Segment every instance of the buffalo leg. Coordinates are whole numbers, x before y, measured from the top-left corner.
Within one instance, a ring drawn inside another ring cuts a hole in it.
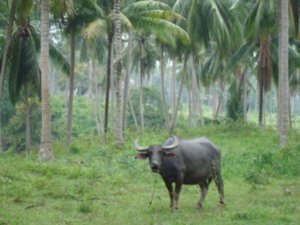
[[[176,182],[175,189],[174,197],[175,201],[175,208],[172,209],[175,210],[179,209],[179,197],[182,185],[182,183],[183,182],[180,181]]]
[[[170,208],[173,209],[174,207],[174,194],[172,184],[171,182],[165,182],[165,184],[168,190],[170,201]]]
[[[216,186],[217,186],[220,197],[220,202],[221,204],[225,204],[224,201],[224,191],[223,189],[224,187],[222,178],[219,174],[215,179]]]
[[[202,208],[202,204],[204,200],[208,190],[208,185],[206,181],[203,182],[202,181],[199,185],[201,190],[201,195],[199,200],[197,204],[197,208]]]

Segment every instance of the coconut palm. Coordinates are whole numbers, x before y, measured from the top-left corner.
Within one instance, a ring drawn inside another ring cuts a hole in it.
[[[183,18],[171,11],[169,6],[159,1],[146,0],[144,1],[126,1],[121,4],[121,22],[127,30],[131,30],[131,29],[139,31],[143,30],[146,36],[151,33],[157,36],[159,35],[162,36],[169,37],[168,40],[173,35],[179,36],[183,39],[187,40],[188,36],[185,31],[172,22],[174,19]],[[108,125],[109,94],[110,84],[111,64],[112,42],[114,34],[113,32],[112,18],[112,14],[113,6],[111,1],[100,1],[99,6],[103,9],[103,13],[102,18],[98,19],[95,23],[91,24],[90,27],[99,28],[98,30],[102,30],[106,27],[107,40],[108,38],[107,77],[106,94],[105,103],[105,114],[104,129],[107,133]],[[92,33],[96,34],[96,32],[92,32],[92,29],[89,29],[91,34]],[[126,103],[126,99],[124,102]]]
[[[116,60],[115,64],[116,82],[116,100],[117,114],[116,137],[117,143],[121,144],[124,142],[123,133],[122,113],[121,102],[122,78],[121,80],[122,70],[122,52],[121,31],[120,10],[120,0],[114,0],[114,30],[115,38]]]
[[[68,144],[71,142],[72,130],[73,101],[74,91],[75,61],[76,39],[77,35],[86,24],[94,20],[101,12],[101,10],[96,3],[92,0],[84,1],[85,0],[77,1],[68,0],[60,1],[57,0],[52,2],[52,11],[56,19],[60,18],[63,25],[65,33],[69,35],[70,41],[70,67],[69,86],[68,97],[67,116],[67,120],[66,143]]]
[[[2,89],[4,78],[5,69],[6,69],[7,56],[11,42],[11,36],[13,29],[15,14],[16,12],[17,0],[13,0],[10,7],[10,12],[6,35],[6,40],[2,56],[1,66],[0,81],[0,100],[1,102],[2,90]]]
[[[289,110],[289,97],[288,64],[289,66],[288,59],[288,50],[289,42],[288,44],[289,34],[289,16],[288,10],[289,4],[288,0],[280,0],[279,9],[280,26],[279,39],[279,72],[278,95],[278,128],[280,140],[279,141],[280,146],[285,146],[288,141],[288,130],[289,124],[288,120]]]
[[[276,16],[277,2],[275,1],[263,1],[257,0],[252,7],[248,17],[246,21],[245,28],[245,36],[248,42],[252,42],[258,43],[259,49],[258,48],[257,71],[257,80],[259,92],[259,102],[258,100],[259,108],[259,118],[258,122],[261,127],[263,124],[263,115],[264,97],[265,93],[270,89],[271,85],[272,77],[273,73],[272,54],[272,41],[276,34],[277,22]]]
[[[2,100],[2,89],[4,78],[5,70],[6,68],[7,56],[10,45],[11,39],[11,35],[13,28],[14,19],[16,10],[17,1],[15,0],[13,0],[10,7],[10,11],[8,23],[7,28],[6,36],[6,40],[3,52],[1,64],[0,79],[0,103]],[[0,120],[0,153],[2,150],[2,144],[1,125],[1,118]]]
[[[51,121],[50,98],[50,92],[48,83],[49,73],[49,60],[48,62],[49,56],[49,0],[41,0],[41,63],[40,61],[41,69],[41,80],[42,80],[41,84],[42,114],[42,118],[41,139],[41,143],[39,151],[39,156],[42,161],[50,161],[54,158],[52,150],[51,129]]]
[[[277,13],[278,9],[278,4],[274,1],[256,1],[254,5],[253,5],[246,1],[242,3],[241,0],[239,5],[244,11],[248,11],[250,12],[246,19],[245,28],[245,36],[246,40],[242,46],[238,48],[231,61],[238,63],[242,61],[247,61],[251,60],[253,65],[257,61],[257,78],[259,93],[259,124],[262,125],[263,109],[264,100],[263,96],[266,91],[268,91],[271,86],[271,80],[274,78],[275,85],[278,85],[278,69],[279,62],[277,61],[278,49],[277,31],[278,17]],[[298,67],[297,58],[298,58],[297,43],[291,36],[289,51],[290,59],[288,65],[293,65],[289,70],[290,75],[295,74],[293,71]],[[296,38],[298,35],[298,25],[299,19],[298,15],[299,13],[297,1],[291,0],[292,12],[294,23],[293,29],[290,31],[294,31]],[[292,79],[293,75],[289,77]]]
[[[200,70],[199,66],[203,58],[200,57],[201,50],[209,48],[212,43],[218,45],[220,50],[226,51],[231,43],[231,38],[235,33],[232,28],[233,18],[229,12],[231,1],[205,0],[206,1],[191,0],[187,1],[179,0],[174,1],[170,1],[173,5],[173,9],[177,12],[187,17],[188,19],[187,28],[191,41],[189,48],[185,47],[184,52],[185,60],[186,62],[189,58],[193,58],[190,62],[192,62],[193,68],[190,68],[193,73],[189,73],[191,77],[186,76],[186,79],[193,80],[193,93],[194,97],[198,103],[199,110],[199,119],[203,122],[201,114],[201,99],[199,96],[200,85],[199,70]],[[174,127],[174,115],[173,117],[171,127]],[[198,78],[194,78],[195,74],[197,74]],[[188,69],[188,65],[183,68]],[[196,85],[195,87],[195,81],[197,80]],[[176,117],[176,111],[175,113],[175,119]]]
[[[171,8],[166,4],[156,1],[140,1],[135,4],[129,5],[124,11],[133,25],[134,29],[142,31],[139,34],[139,38],[137,38],[140,47],[139,49],[140,53],[141,61],[143,61],[145,56],[145,50],[147,39],[152,38],[148,35],[151,34],[159,41],[161,46],[168,44],[174,47],[176,44],[176,37],[184,43],[187,43],[189,40],[187,33],[179,26],[176,23],[177,20],[183,20],[183,17],[171,11]],[[164,54],[163,48],[162,46],[160,57],[161,79],[161,89],[163,108],[166,125],[168,128],[168,119],[164,87],[164,63],[165,63],[163,58]],[[143,131],[143,110],[142,101],[143,95],[141,87],[140,99],[141,105],[140,103],[141,125]],[[142,83],[144,73],[144,63],[140,62],[141,77],[140,78],[140,85],[144,84]],[[147,63],[147,66],[152,65]],[[151,47],[151,44],[147,46]]]
[[[36,95],[41,96],[41,73],[38,58],[38,52],[40,52],[41,46],[41,38],[37,28],[36,28],[30,24],[30,18],[33,13],[33,1],[23,1],[18,4],[18,9],[27,9],[25,10],[17,10],[16,17],[16,28],[11,35],[11,47],[8,48],[7,55],[8,58],[7,63],[8,87],[10,97],[12,102],[15,103],[22,98],[26,106],[26,138],[26,149],[30,150],[30,119],[29,110],[30,102],[29,97]],[[68,71],[68,64],[63,55],[50,43],[50,58],[57,63],[63,66],[63,71]]]
[[[136,34],[132,49],[133,54],[132,61],[133,70],[134,69],[139,72],[139,76],[140,98],[140,108],[139,112],[140,120],[140,124],[142,132],[144,131],[144,105],[143,107],[144,102],[143,97],[144,81],[147,75],[149,79],[150,73],[154,70],[156,62],[158,58],[157,50],[155,46],[155,40],[153,36],[147,36],[142,32],[140,32]]]
[[[88,63],[89,67],[90,74],[89,79],[90,79],[89,84],[89,90],[88,88],[89,97],[95,97],[95,101],[93,101],[94,105],[95,119],[97,126],[98,133],[99,135],[104,133],[103,125],[102,104],[102,93],[105,88],[105,76],[98,72],[95,68],[98,62],[101,66],[105,63],[107,51],[107,43],[106,34],[93,35],[89,32],[98,32],[102,29],[91,29],[91,26],[88,26],[83,29],[82,34],[82,40],[80,46],[81,46],[80,53],[80,60]]]

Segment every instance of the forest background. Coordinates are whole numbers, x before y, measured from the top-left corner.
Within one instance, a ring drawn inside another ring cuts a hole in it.
[[[299,23],[300,1],[296,0],[265,1],[223,0],[190,1],[186,0],[120,0],[50,0],[9,0],[0,2],[0,47],[1,59],[0,94],[0,149],[0,187],[1,197],[0,224],[108,224],[144,222],[148,224],[197,224],[198,219],[208,224],[296,224],[299,219],[299,169],[298,160],[300,156],[299,129],[300,124]],[[225,183],[225,192],[230,203],[224,209],[216,206],[215,186],[210,192],[204,211],[190,210],[196,193],[188,187],[183,194],[182,210],[177,214],[170,214],[167,208],[167,197],[163,185],[159,182],[154,199],[156,205],[149,207],[145,203],[152,190],[152,177],[144,162],[134,161],[133,141],[139,137],[142,144],[162,143],[170,134],[185,137],[207,136],[222,148]]]

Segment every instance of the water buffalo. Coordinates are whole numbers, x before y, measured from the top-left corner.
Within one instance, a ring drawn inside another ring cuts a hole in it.
[[[219,149],[208,139],[204,137],[186,140],[187,139],[179,139],[176,137],[171,137],[165,141],[165,143],[161,145],[151,145],[147,147],[143,147],[138,144],[138,140],[135,141],[135,147],[139,152],[136,156],[137,159],[149,159],[149,162],[151,170],[160,174],[168,190],[170,199],[170,208],[176,211],[179,207],[178,203],[180,191],[183,184],[191,184],[189,185],[199,184],[201,191],[201,196],[197,204],[197,208],[201,208],[211,180],[214,179],[217,186],[220,197],[220,203],[224,205],[223,181],[221,175],[221,155]],[[175,193],[173,190],[173,183],[175,183]]]

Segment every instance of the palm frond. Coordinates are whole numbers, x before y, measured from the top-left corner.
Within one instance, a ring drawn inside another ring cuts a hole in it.
[[[120,15],[121,19],[120,17],[121,23],[122,25],[129,29],[132,29],[133,26],[130,20],[126,15],[121,12]]]
[[[162,9],[156,9],[158,10],[144,11],[141,12],[136,14],[136,17],[142,19],[145,17],[151,18],[155,18],[164,19],[170,21],[181,20],[185,20],[185,18],[179,14],[177,14],[171,11],[161,10]]]
[[[9,61],[7,69],[8,77],[8,79],[9,95],[12,103],[16,103],[17,99],[19,99],[19,96],[20,92],[18,92],[20,85],[19,75],[21,58],[21,49],[22,39],[19,39],[18,35],[13,35],[12,37],[11,48],[9,54]]]
[[[292,10],[292,14],[294,29],[295,34],[298,39],[299,37],[299,14],[300,2],[296,0],[290,0],[291,10]]]
[[[84,38],[82,39],[80,59],[82,61],[86,61],[90,58],[89,57],[95,58],[100,62],[98,63],[103,63],[104,61],[107,50],[107,45],[108,45],[106,37],[99,37],[94,39],[90,39]]]
[[[188,32],[193,42],[199,42],[208,47],[210,41],[214,39],[219,42],[229,41],[232,34],[231,30],[233,26],[232,25],[233,18],[229,10],[229,6],[225,5],[225,3],[218,0],[207,0],[203,1],[193,1],[189,14],[188,19],[189,22],[188,27]],[[218,29],[210,29],[213,27],[218,27]]]
[[[127,15],[134,15],[139,13],[142,12],[159,9],[164,10],[170,10],[170,7],[166,4],[160,1],[145,0],[143,1],[138,1],[128,5],[125,9],[124,7],[123,13]]]
[[[245,25],[245,29],[244,34],[245,32],[245,36],[248,40],[251,37],[253,37],[255,31],[257,30],[254,28],[258,26],[255,26],[256,16],[258,9],[259,5],[259,1],[257,1],[254,6],[250,12],[249,16],[247,17]]]
[[[51,62],[55,64],[58,68],[60,67],[63,73],[68,76],[70,73],[70,66],[69,62],[64,54],[52,43],[50,43],[49,46],[49,54]]]
[[[161,32],[163,33],[158,33],[156,36],[159,41],[163,43],[167,44],[173,47],[173,49],[176,45],[176,39],[172,33],[168,32]]]
[[[89,23],[83,30],[82,33],[83,37],[89,39],[93,39],[97,37],[106,35],[107,28],[107,24],[105,20],[99,19],[98,19],[93,22]]]
[[[246,59],[248,59],[251,54],[253,54],[255,47],[256,43],[252,42],[245,42],[241,47],[236,50],[232,56],[233,57],[230,57],[228,65],[228,69],[231,70],[238,65],[238,64]]]
[[[180,0],[176,0],[176,1],[173,6],[172,9],[175,11],[173,12],[180,13],[182,15],[187,15],[189,10],[191,7],[192,1]]]
[[[227,13],[222,4],[221,5],[219,1],[211,1],[211,4],[212,8],[216,15],[216,20],[218,21],[222,28],[229,37],[230,34],[230,26],[229,22],[230,20],[226,17],[228,17]]]
[[[33,40],[30,38],[26,38],[23,43],[21,56],[22,60],[21,67],[22,65],[22,72],[21,70],[19,76],[22,76],[22,88],[24,87],[26,83],[30,84],[31,87],[34,94],[37,94],[40,98],[41,91],[40,93],[41,81],[41,73],[39,68],[39,64],[38,57],[34,44]]]
[[[276,23],[278,22],[277,15],[276,11],[277,5],[276,1],[263,1],[257,0],[250,13],[246,20],[245,27],[245,35],[247,39],[248,39],[259,36],[262,32],[266,33],[270,33],[275,32],[277,28]]]
[[[70,73],[70,66],[68,61],[66,57],[52,41],[50,41],[49,46],[49,56],[52,63],[56,66],[61,68],[63,73],[67,75],[71,74]],[[34,47],[38,53],[40,50],[40,34],[35,28],[31,26],[30,29],[30,36],[34,45]]]
[[[152,33],[156,35],[160,35],[158,34],[164,32],[169,32],[176,36],[177,37],[184,43],[189,43],[189,36],[185,30],[173,23],[169,21],[163,19],[143,18],[142,20],[136,21],[135,26],[141,28],[143,28],[144,31],[148,33]]]

